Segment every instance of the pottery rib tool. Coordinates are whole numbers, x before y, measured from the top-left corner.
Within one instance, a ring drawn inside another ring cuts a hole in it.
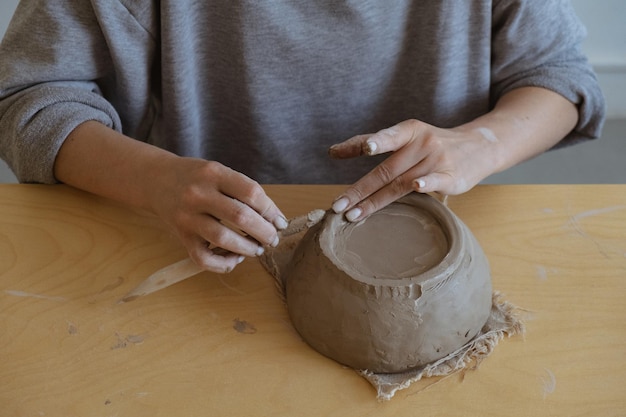
[[[193,262],[190,258],[187,258],[169,265],[155,272],[135,288],[125,295],[119,302],[123,303],[132,301],[138,298],[152,293],[182,281],[204,271],[204,269]],[[326,211],[320,210],[314,210],[306,215],[292,219],[286,229],[278,232],[281,239],[304,231],[322,219]],[[212,248],[214,253],[223,255],[232,253],[222,248]]]
[[[120,301],[120,303],[128,302],[162,289],[184,280],[203,271],[203,269],[195,263],[189,257],[169,265],[157,271],[151,275],[139,285],[124,296]]]

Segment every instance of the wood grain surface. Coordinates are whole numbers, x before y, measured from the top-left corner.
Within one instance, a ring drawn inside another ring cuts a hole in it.
[[[255,259],[248,259],[229,275],[203,274],[127,304],[117,304],[123,295],[157,269],[186,257],[185,252],[154,217],[64,186],[0,185],[0,416],[498,416],[626,416],[626,185],[570,186],[480,186],[461,196],[449,197],[449,206],[473,231],[490,260],[494,287],[509,301],[525,309],[526,335],[503,340],[479,367],[444,379],[426,379],[398,393],[390,402],[377,402],[374,389],[358,374],[316,353],[299,338],[276,294],[272,280]],[[301,214],[315,208],[327,208],[344,186],[265,186],[268,193],[289,217]]]

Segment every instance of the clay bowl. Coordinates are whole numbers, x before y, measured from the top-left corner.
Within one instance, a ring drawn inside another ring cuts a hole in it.
[[[285,287],[288,310],[294,326],[308,344],[321,353],[345,365],[378,373],[395,373],[422,366],[444,357],[460,348],[477,335],[485,323],[490,313],[492,298],[491,279],[487,260],[480,246],[470,231],[455,214],[433,197],[412,193],[358,223],[347,222],[342,215],[329,213],[304,235],[285,271]]]

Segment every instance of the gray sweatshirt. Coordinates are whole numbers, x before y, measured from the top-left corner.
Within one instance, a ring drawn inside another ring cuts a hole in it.
[[[58,150],[69,133],[87,119],[99,121],[132,137],[184,155],[216,160],[263,183],[351,183],[380,161],[376,157],[334,162],[326,155],[329,146],[357,134],[373,132],[413,117],[443,128],[457,126],[489,111],[501,95],[520,86],[539,86],[558,92],[579,107],[579,125],[560,145],[599,136],[604,116],[604,101],[593,72],[579,46],[586,32],[566,0],[333,0],[298,1],[217,0],[22,0],[0,46],[0,156],[7,161],[21,182],[54,183],[53,166]]]

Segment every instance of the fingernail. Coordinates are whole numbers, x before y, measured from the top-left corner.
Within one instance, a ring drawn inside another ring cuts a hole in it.
[[[288,227],[288,223],[286,219],[282,216],[278,216],[275,220],[274,223],[276,228],[280,229],[278,230],[283,230],[287,228]]]
[[[272,247],[277,247],[279,243],[279,238],[277,235],[274,240],[271,244]]]
[[[346,219],[351,222],[353,222],[357,219],[359,218],[362,213],[362,211],[361,209],[357,207],[352,209],[346,213]]]
[[[348,199],[344,197],[342,197],[333,203],[332,208],[335,213],[340,213],[344,211],[347,207],[349,203]]]
[[[241,264],[245,259],[245,257],[243,256],[239,256],[237,260],[237,265]]]
[[[257,249],[256,254],[256,256],[262,256],[265,251],[265,249],[261,246],[260,245]]]
[[[418,188],[422,188],[426,186],[426,184],[425,180],[422,179],[418,179],[413,182],[417,185]]]
[[[366,152],[368,155],[372,155],[375,154],[378,148],[377,144],[376,143],[372,141],[368,141],[367,143],[366,141]]]

